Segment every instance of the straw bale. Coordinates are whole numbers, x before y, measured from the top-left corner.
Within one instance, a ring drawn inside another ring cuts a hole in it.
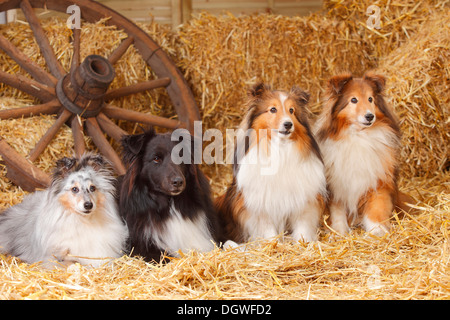
[[[310,244],[294,243],[281,237],[275,240],[250,243],[244,249],[215,250],[208,253],[187,253],[166,265],[153,265],[135,257],[123,257],[104,267],[91,269],[76,265],[61,270],[43,270],[38,264],[28,265],[12,257],[0,255],[0,299],[446,299],[450,299],[449,246],[450,224],[450,187],[448,167],[449,123],[449,40],[448,1],[423,1],[401,0],[364,1],[326,0],[323,12],[304,17],[287,17],[264,14],[236,17],[231,15],[215,16],[203,13],[174,30],[156,23],[138,24],[157,41],[179,66],[193,91],[204,121],[203,129],[216,128],[223,130],[235,127],[241,120],[246,89],[250,84],[262,80],[279,89],[287,89],[297,84],[312,93],[310,108],[312,119],[319,112],[326,79],[335,73],[348,70],[360,74],[368,69],[376,69],[388,77],[387,95],[400,118],[403,134],[401,189],[416,198],[418,215],[394,215],[392,232],[382,238],[375,238],[355,229],[349,237],[342,238],[323,225],[319,242]],[[52,122],[52,117],[41,117],[0,121],[0,135],[22,154],[30,150]],[[81,58],[94,53],[107,56],[126,35],[100,21],[94,24],[84,24],[82,32]],[[166,94],[160,89],[114,101],[116,106],[165,116],[176,117]],[[130,48],[115,66],[118,75],[112,84],[112,88],[154,78],[152,71],[144,63],[134,48]],[[70,32],[63,21],[51,19],[42,22],[63,66],[68,70],[71,57]],[[27,24],[0,27],[0,32],[40,65],[45,64]],[[35,164],[48,172],[58,157],[72,154],[73,143],[69,128],[63,127]],[[6,169],[2,166],[0,170],[0,209],[21,202],[26,193],[5,178]],[[215,195],[222,193],[231,180],[231,168],[223,165],[202,165],[210,178]],[[0,84],[0,109],[34,104],[32,97]],[[382,8],[381,30],[368,29],[365,11],[372,3]],[[0,68],[6,72],[27,74],[8,57],[0,51]],[[119,123],[128,132],[139,132],[139,126]],[[87,138],[88,148],[95,148]]]
[[[179,64],[185,70],[186,78],[197,85],[192,87],[199,100],[205,126],[226,127],[234,126],[239,122],[243,112],[242,107],[248,85],[258,81],[263,81],[277,88],[288,89],[294,85],[298,85],[311,92],[313,102],[310,108],[316,112],[320,104],[319,97],[326,79],[345,63],[345,69],[357,70],[371,68],[371,63],[367,64],[364,51],[359,49],[357,41],[348,41],[347,26],[332,20],[324,19],[317,15],[306,17],[289,17],[269,15],[261,15],[237,17],[231,16],[217,17],[204,13],[180,27],[178,31],[181,57]],[[205,46],[197,45],[202,43],[208,44]]]
[[[403,174],[410,176],[421,176],[430,177],[437,171],[444,171],[449,169],[450,141],[450,101],[449,97],[450,79],[450,27],[450,15],[434,14],[429,18],[427,27],[420,30],[417,34],[404,44],[380,60],[379,72],[389,75],[390,88],[386,92],[401,120],[401,128],[403,132],[403,142],[402,158],[404,162]]]
[[[375,67],[380,72],[388,77],[388,89],[386,93],[401,121],[401,128],[403,132],[402,174],[408,176],[431,176],[437,171],[449,170],[450,138],[449,114],[450,60],[450,13],[448,1],[404,1],[398,2],[384,1],[343,1],[329,0],[324,3],[328,17],[334,17],[344,21],[351,20],[359,22],[355,26],[367,46]],[[371,5],[377,5],[381,10],[381,27],[379,31],[368,28],[364,21],[368,19],[365,11]]]
[[[183,69],[201,109],[205,128],[231,128],[237,126],[243,114],[243,104],[248,86],[257,81],[263,81],[276,88],[288,89],[293,85],[299,85],[311,93],[310,111],[312,120],[320,110],[326,81],[330,76],[343,71],[350,71],[358,76],[370,69],[376,69],[387,76],[389,89],[386,96],[394,95],[391,99],[394,109],[402,118],[403,142],[405,146],[401,153],[402,173],[408,176],[427,175],[448,168],[448,60],[448,27],[441,32],[443,26],[448,26],[448,2],[422,1],[403,1],[399,2],[383,1],[326,1],[324,12],[304,17],[288,17],[262,14],[258,15],[235,17],[230,15],[218,17],[205,13],[179,27],[177,31],[178,58],[177,63]],[[368,28],[366,10],[369,5],[378,5],[381,9],[381,30]],[[408,113],[410,121],[405,122],[405,108],[397,100],[406,93],[416,111]],[[420,99],[415,96],[416,90],[408,85],[426,90]],[[433,123],[424,123],[424,113],[431,115],[433,109]],[[395,56],[402,56],[401,62],[388,63]],[[418,132],[424,137],[416,145]],[[400,83],[404,83],[403,93],[398,91]],[[433,107],[419,110],[425,104]],[[419,88],[424,81],[428,84],[423,88]]]

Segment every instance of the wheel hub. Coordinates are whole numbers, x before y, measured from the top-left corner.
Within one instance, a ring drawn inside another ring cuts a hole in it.
[[[56,94],[59,100],[64,107],[73,113],[86,118],[97,116],[100,112],[104,105],[103,98],[109,86],[114,79],[115,75],[114,69],[110,62],[104,57],[97,55],[88,55],[85,59],[74,71],[67,74],[59,80],[56,86]]]

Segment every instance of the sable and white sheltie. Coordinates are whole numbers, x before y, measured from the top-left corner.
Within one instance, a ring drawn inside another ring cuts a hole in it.
[[[236,147],[233,182],[224,195],[216,199],[216,206],[221,215],[226,231],[226,238],[239,243],[260,238],[269,239],[287,231],[295,241],[301,240],[307,242],[317,240],[320,220],[326,196],[326,178],[319,148],[311,132],[306,107],[310,95],[295,86],[288,92],[272,90],[264,84],[258,84],[248,91],[247,112],[239,128],[247,134],[237,138],[237,146],[245,144],[244,152],[240,153]],[[275,170],[263,171],[270,166]]]
[[[129,166],[126,174],[122,177],[119,208],[128,225],[130,233],[130,239],[129,248],[132,254],[142,256],[146,260],[159,262],[163,255],[172,256],[179,256],[178,251],[186,252],[190,250],[196,250],[204,252],[214,249],[214,242],[219,234],[216,215],[212,201],[209,183],[204,175],[193,161],[193,152],[191,152],[189,163],[175,164],[172,158],[172,151],[177,142],[171,140],[171,133],[157,134],[152,129],[143,134],[125,136],[122,141],[124,162]]]
[[[385,77],[369,72],[361,78],[354,78],[349,72],[332,77],[328,83],[327,96],[323,110],[314,128],[324,160],[330,196],[329,208],[330,212],[331,228],[341,234],[348,233],[352,224],[361,224],[364,230],[376,235],[384,235],[390,228],[390,218],[397,200],[398,193],[397,184],[398,166],[397,157],[400,145],[400,131],[397,118],[387,105],[383,96],[383,90],[385,86]]]
[[[68,265],[75,262],[95,267],[105,263],[111,258],[119,257],[124,253],[128,230],[118,213],[117,203],[114,196],[115,190],[112,172],[107,163],[100,155],[87,154],[79,158],[64,158],[57,161],[50,188],[28,195],[21,203],[7,209],[0,215],[0,251],[16,256],[26,262],[31,263],[42,261],[44,267],[50,267],[58,265]]]

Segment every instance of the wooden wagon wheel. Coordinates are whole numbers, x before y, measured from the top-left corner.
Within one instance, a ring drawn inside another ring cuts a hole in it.
[[[110,160],[118,174],[123,174],[125,169],[119,157],[104,136],[103,132],[115,140],[119,140],[126,133],[110,119],[116,119],[154,125],[171,129],[185,127],[192,131],[194,121],[200,119],[199,112],[191,92],[181,73],[161,48],[142,30],[129,20],[116,12],[98,3],[88,0],[0,0],[0,12],[16,8],[21,9],[31,28],[47,67],[48,71],[42,68],[28,57],[3,36],[0,34],[0,49],[4,51],[30,75],[32,79],[19,75],[12,75],[0,70],[0,82],[25,92],[40,100],[41,104],[19,108],[0,111],[0,119],[19,118],[42,114],[56,114],[57,118],[54,123],[25,158],[18,153],[0,138],[0,153],[8,169],[7,177],[26,190],[32,191],[37,187],[48,187],[50,180],[50,176],[32,164],[51,141],[65,122],[71,126],[76,155],[83,154],[85,147],[82,130],[77,117],[83,117],[87,133],[102,154]],[[94,55],[87,56],[85,60],[80,63],[80,29],[73,29],[73,55],[70,70],[64,70],[57,58],[35,13],[33,8],[44,8],[65,13],[68,7],[74,4],[80,8],[82,20],[89,22],[94,22],[108,17],[106,24],[115,26],[128,35],[109,57]],[[162,117],[119,108],[107,103],[109,100],[161,87],[165,88],[177,113],[179,121]],[[143,59],[151,68],[158,78],[121,88],[107,89],[115,76],[114,65],[132,44]]]

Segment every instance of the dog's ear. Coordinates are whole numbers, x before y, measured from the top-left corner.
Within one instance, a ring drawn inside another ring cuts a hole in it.
[[[296,86],[293,86],[290,91],[290,95],[301,105],[305,105],[309,102],[310,96],[311,95],[307,92]]]
[[[328,93],[331,94],[335,95],[339,95],[344,87],[349,81],[353,79],[353,77],[351,73],[342,73],[342,74],[334,76],[328,81]]]
[[[261,82],[256,84],[248,90],[247,94],[250,99],[257,99],[261,98],[264,94],[265,92],[270,90],[270,87]]]
[[[77,159],[75,158],[63,157],[65,158],[59,159],[56,163],[56,168],[59,170],[69,170],[75,166]]]
[[[54,171],[54,176],[55,178],[62,177],[62,178],[66,177],[68,173],[72,171],[72,170],[75,166],[77,162],[77,160],[78,159],[74,158],[65,157],[56,161],[56,167]]]
[[[127,135],[123,137],[121,141],[123,162],[130,164],[133,160],[134,160],[141,150],[143,146],[145,139],[145,132],[144,134],[132,135]]]
[[[144,147],[145,142],[153,138],[156,134],[153,128],[142,134],[134,135],[127,135],[123,137],[121,141],[123,161],[129,164],[134,160]]]
[[[382,75],[376,74],[372,72],[368,72],[364,75],[363,79],[368,81],[374,84],[374,87],[375,93],[382,93],[384,89],[386,82],[386,80],[384,76]]]
[[[100,169],[105,168],[105,166],[109,165],[109,163],[104,157],[99,154],[93,154],[95,155],[90,155],[85,158],[82,164],[82,165],[91,166],[95,171],[99,171]]]

